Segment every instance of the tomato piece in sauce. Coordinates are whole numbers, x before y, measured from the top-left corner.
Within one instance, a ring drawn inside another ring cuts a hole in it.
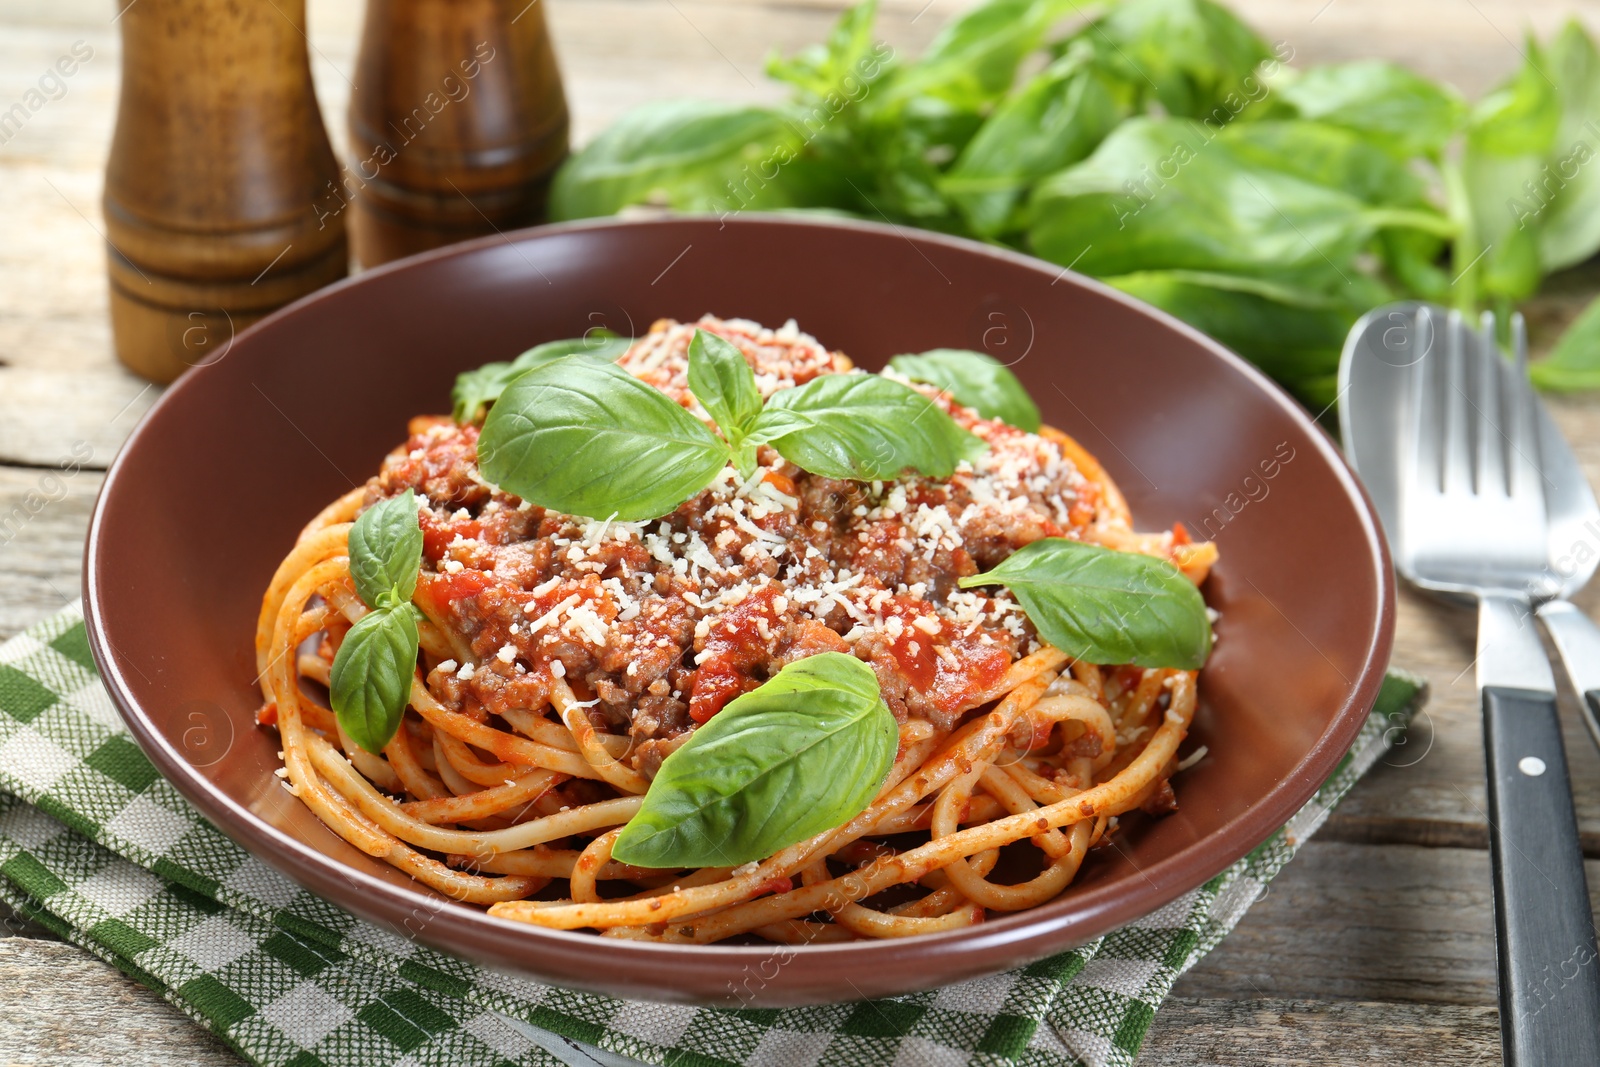
[[[478,538],[482,532],[481,522],[474,519],[453,519],[442,522],[434,519],[431,512],[424,511],[419,519],[423,537],[423,557],[430,562],[437,562],[445,556],[449,546],[457,536],[468,540]]]
[[[425,613],[436,618],[448,616],[457,602],[474,598],[494,583],[491,575],[483,571],[463,570],[455,574],[425,572],[419,576],[416,595]]]
[[[894,616],[902,622],[901,632],[890,643],[890,652],[901,675],[940,711],[950,714],[970,705],[994,686],[1009,666],[1010,656],[997,646],[982,643],[977,635],[966,635],[957,625],[934,614],[923,602],[896,597],[881,607],[885,617]]]
[[[760,685],[761,681],[751,675],[751,670],[770,659],[772,627],[778,618],[774,603],[781,590],[775,585],[766,585],[754,591],[714,621],[704,647],[697,657],[689,709],[690,717],[697,723],[705,723],[733,698]]]

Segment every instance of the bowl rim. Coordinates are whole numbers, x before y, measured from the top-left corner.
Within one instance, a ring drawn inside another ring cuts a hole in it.
[[[386,263],[318,289],[239,332],[216,359],[187,370],[152,405],[118,451],[97,496],[85,544],[82,586],[87,635],[100,677],[131,734],[162,775],[213,824],[253,855],[264,860],[307,890],[391,931],[421,908],[436,908],[414,939],[444,952],[505,970],[549,977],[526,963],[542,943],[645,970],[670,960],[685,987],[705,988],[775,954],[793,954],[829,968],[872,962],[880,968],[958,955],[973,959],[1038,958],[1073,947],[1159,909],[1223,871],[1265,841],[1307,803],[1348,752],[1378,695],[1392,652],[1395,615],[1395,582],[1388,548],[1367,493],[1325,430],[1265,374],[1226,347],[1173,316],[1104,283],[1023,253],[953,236],[862,220],[751,213],[731,219],[704,213],[657,219],[586,219],[489,235]],[[303,309],[388,275],[496,247],[596,231],[698,226],[711,223],[744,227],[797,227],[870,233],[1016,264],[1109,299],[1185,337],[1247,380],[1300,427],[1337,479],[1365,537],[1379,609],[1371,621],[1363,661],[1328,726],[1302,758],[1230,823],[1139,870],[1147,890],[1079,904],[1071,895],[961,929],[906,938],[810,945],[684,945],[600,938],[591,933],[548,929],[491,916],[478,907],[460,905],[419,884],[406,887],[346,865],[263,820],[203,776],[164,736],[137,699],[121,667],[105,622],[106,549],[103,524],[107,501],[120,491],[123,469],[177,397],[196,388],[196,372]],[[612,995],[726,1006],[727,999],[637,982],[593,981],[566,974],[558,981]],[[747,1006],[816,1004],[841,999],[778,990],[779,995],[744,1000]],[[903,993],[958,979],[934,977],[904,984]],[[964,968],[965,977],[997,971],[997,961]]]

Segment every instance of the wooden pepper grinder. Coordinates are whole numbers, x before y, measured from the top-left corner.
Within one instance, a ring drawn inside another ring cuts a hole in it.
[[[118,356],[132,370],[159,383],[169,381],[190,366],[222,357],[237,332],[271,311],[348,273],[348,249],[343,218],[319,217],[313,205],[338,170],[315,100],[307,53],[304,0],[142,0],[125,8],[120,18],[123,48],[120,100],[104,191],[114,340]]]
[[[568,110],[540,2],[525,0],[369,0],[349,116],[350,160],[319,202],[319,210],[337,215],[353,203],[350,227],[357,262],[366,267],[476,236],[542,222],[550,177],[567,152]]]

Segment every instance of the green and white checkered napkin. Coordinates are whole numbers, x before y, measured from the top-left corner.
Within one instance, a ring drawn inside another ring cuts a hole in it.
[[[1348,789],[1383,753],[1426,694],[1420,681],[1391,674],[1355,746],[1314,799],[1273,838],[1217,878],[1159,911],[1090,944],[1024,968],[940,990],[877,1001],[783,1010],[711,1010],[624,1000],[558,988],[478,968],[372,926],[299,888],[209,825],[154,769],[127,734],[94,670],[79,609],[74,606],[0,647],[0,896],[15,909],[149,985],[256,1064],[301,1067],[629,1063],[678,1067],[973,1064],[1097,1067],[1132,1063],[1157,1008],[1179,974],[1217,944]]]

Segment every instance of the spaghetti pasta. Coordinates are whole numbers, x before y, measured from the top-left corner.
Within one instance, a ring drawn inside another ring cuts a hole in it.
[[[1059,896],[1125,813],[1171,806],[1170,777],[1196,708],[1195,670],[1086,663],[1048,644],[1007,589],[960,590],[955,580],[994,566],[1024,545],[1049,536],[1164,558],[1199,585],[1217,554],[1182,531],[1136,534],[1123,496],[1095,458],[1058,429],[1029,433],[981,416],[931,387],[916,387],[989,448],[943,480],[912,474],[888,481],[853,482],[810,475],[765,446],[748,478],[730,464],[709,487],[658,522],[591,521],[540,508],[487,483],[476,465],[476,427],[423,417],[370,483],[335,500],[307,525],[265,591],[255,641],[265,723],[281,734],[286,785],[337,835],[440,892],[512,920],[631,938],[700,944],[746,935],[790,944],[908,936],[973,926],[990,913],[1031,908]],[[872,668],[900,734],[893,764],[872,802],[841,825],[738,867],[653,870],[618,862],[611,853],[662,765],[704,723],[787,664],[824,652],[847,652]],[[351,573],[351,526],[367,507],[415,491],[424,549],[414,593],[420,653],[400,726],[379,753],[360,748],[325,699],[337,651],[368,612]],[[851,366],[791,325],[779,331],[707,317],[694,325],[660,322],[621,357],[619,366],[702,415],[687,385],[686,350],[696,327],[731,341],[747,359],[765,396]]]

